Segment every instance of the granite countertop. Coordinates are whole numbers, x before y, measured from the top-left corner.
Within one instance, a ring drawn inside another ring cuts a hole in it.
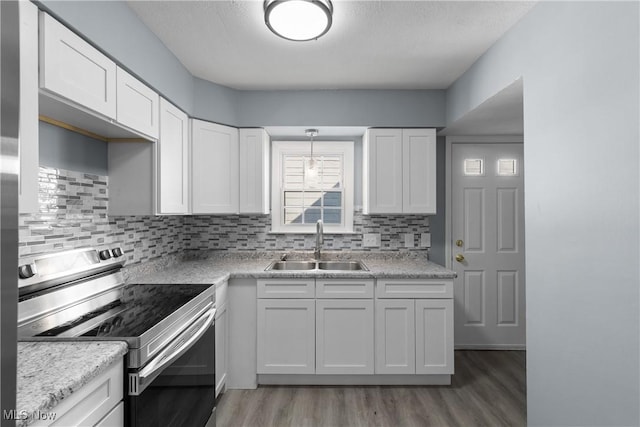
[[[55,406],[63,400],[89,382],[126,354],[128,349],[126,342],[114,341],[50,342],[39,341],[35,342],[18,342],[17,363],[17,385],[16,408],[17,413],[20,418],[16,423],[17,427],[26,426],[35,421],[34,417],[39,413],[55,412]]]
[[[264,271],[271,261],[279,259],[283,252],[268,252],[254,253],[214,251],[194,251],[185,255],[137,266],[126,268],[127,280],[131,283],[152,283],[176,284],[180,283],[201,284],[218,284],[230,278],[273,278],[277,277],[288,278],[313,277],[318,278],[346,277],[361,278],[454,278],[456,273],[430,261],[423,255],[400,253],[385,254],[381,253],[336,252],[323,254],[323,259],[362,260],[369,270],[365,271],[334,271],[322,270]],[[297,253],[288,253],[287,260],[302,259],[313,259],[312,254],[303,252]]]

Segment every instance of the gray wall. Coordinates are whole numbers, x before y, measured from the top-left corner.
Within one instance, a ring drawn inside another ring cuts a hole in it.
[[[295,91],[238,91],[239,109],[239,126],[255,126],[365,126],[388,127],[440,127],[445,125],[445,90],[303,90]]]
[[[447,92],[447,121],[451,123],[520,76],[524,78],[524,119],[527,298],[527,423],[532,426],[569,425],[640,425],[639,406],[639,324],[640,242],[639,229],[640,111],[639,4],[635,2],[541,2],[485,54]]]
[[[99,175],[107,175],[107,142],[98,140],[54,126],[44,122],[39,122],[39,165]]]

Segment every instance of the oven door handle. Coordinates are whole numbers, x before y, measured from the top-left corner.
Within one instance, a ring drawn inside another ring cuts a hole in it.
[[[140,383],[144,384],[147,378],[154,377],[154,374],[160,371],[173,362],[189,350],[204,334],[213,323],[215,319],[216,309],[212,308],[205,314],[206,318],[202,326],[189,338],[177,348],[173,346],[163,351],[159,354],[145,367],[140,371],[138,375]],[[182,335],[190,331],[188,328]],[[199,321],[194,322],[199,324]]]

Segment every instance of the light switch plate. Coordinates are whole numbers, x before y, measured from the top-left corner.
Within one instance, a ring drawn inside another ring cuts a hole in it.
[[[430,247],[431,245],[431,238],[430,233],[421,233],[420,244],[421,247]]]
[[[406,233],[404,236],[405,243],[405,247],[408,248],[413,248],[414,246],[414,234],[412,233]]]
[[[363,238],[362,242],[364,247],[379,247],[380,245],[381,237],[379,233],[365,233],[364,235],[363,233]]]

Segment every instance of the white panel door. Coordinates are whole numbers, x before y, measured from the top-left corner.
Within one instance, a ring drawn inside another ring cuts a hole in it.
[[[414,299],[380,299],[376,301],[375,324],[375,343],[376,347],[375,374],[415,374],[415,345],[416,341]]]
[[[523,150],[521,144],[471,144],[453,143],[452,148],[452,265],[458,275],[454,283],[456,307],[456,346],[476,348],[523,348],[525,344],[525,303]]]
[[[44,12],[40,12],[40,86],[50,92],[54,93],[77,103],[84,107],[102,114],[112,119],[116,119],[116,64],[59,22]]]
[[[423,299],[415,301],[416,335],[416,374],[454,374],[454,327],[453,300],[449,299]]]
[[[364,191],[367,191],[367,195],[363,197],[366,201],[365,213],[402,213],[403,204],[402,199],[403,169],[402,146],[402,129],[368,129],[365,141],[365,151],[367,167],[363,168],[365,173],[364,180]]]
[[[117,71],[117,121],[122,124],[153,138],[158,138],[159,130],[159,95],[153,90],[118,66]]]
[[[240,152],[239,159],[240,164],[239,183],[240,188],[239,195],[239,210],[241,214],[246,213],[269,214],[269,175],[270,171],[269,166],[269,137],[267,133],[264,129],[239,129],[239,148]]]
[[[193,119],[192,124],[192,168],[191,172],[192,194],[192,214],[237,214],[239,210],[239,156],[238,129],[231,127]]]
[[[258,299],[257,304],[257,374],[313,374],[315,370],[315,301],[311,299]]]
[[[316,304],[316,374],[374,374],[374,323],[373,300],[345,299],[317,299]]]
[[[435,129],[404,129],[402,134],[403,156],[403,213],[436,214],[436,136]]]
[[[189,167],[188,118],[185,113],[164,99],[160,100],[160,132],[158,144],[158,168],[157,172],[158,202],[158,211],[162,214],[183,214],[188,213],[189,205],[188,191],[189,187]]]

